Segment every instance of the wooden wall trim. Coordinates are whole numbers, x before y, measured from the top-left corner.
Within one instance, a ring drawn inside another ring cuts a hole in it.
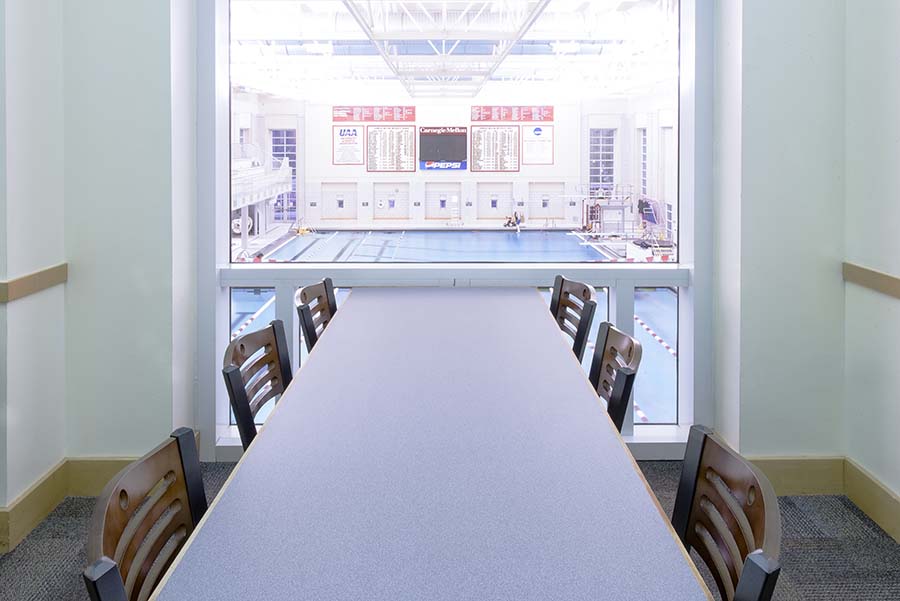
[[[851,459],[847,458],[844,466],[845,493],[849,499],[898,542],[900,542],[900,495],[894,493],[885,486],[874,476]]]
[[[109,480],[122,469],[133,462],[137,458],[69,458],[61,461],[6,507],[0,507],[0,553],[5,553],[12,549],[20,542],[68,496],[97,496]]]
[[[886,487],[882,482],[851,459],[846,457],[750,457],[750,461],[768,477],[778,495],[807,495],[820,494],[845,495],[888,534],[900,543],[900,496]]]
[[[0,281],[0,303],[7,303],[36,293],[46,289],[66,282],[68,274],[68,263],[62,263],[33,273],[6,281]]]
[[[777,495],[825,495],[844,494],[844,457],[839,456],[827,457],[773,457],[747,458],[763,472],[772,484]]]
[[[853,283],[881,293],[887,295],[900,299],[900,277],[868,268],[853,263],[843,262],[843,279],[847,282]]]

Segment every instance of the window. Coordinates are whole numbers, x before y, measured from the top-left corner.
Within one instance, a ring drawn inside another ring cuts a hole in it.
[[[272,159],[279,161],[286,160],[291,171],[291,189],[279,196],[274,205],[274,215],[275,221],[285,221],[292,222],[296,220],[297,185],[296,173],[297,159],[297,129],[273,129],[271,131]]]
[[[531,78],[516,77],[513,60],[502,64],[480,92],[461,95],[451,116],[435,110],[447,103],[422,90],[430,81],[401,82],[379,55],[353,51],[367,35],[363,28],[347,37],[355,22],[345,3],[241,1],[220,0],[230,5],[230,29],[209,39],[230,39],[230,55],[231,127],[209,138],[249,145],[247,155],[223,173],[217,165],[199,167],[220,185],[232,177],[231,228],[242,212],[250,226],[209,236],[220,255],[230,245],[232,266],[219,255],[203,263],[217,274],[215,289],[201,291],[217,309],[214,317],[198,315],[219,338],[208,354],[218,360],[201,369],[201,405],[216,403],[214,427],[228,427],[228,405],[214,389],[220,384],[221,352],[233,326],[225,329],[228,289],[238,290],[231,321],[245,322],[264,304],[289,327],[295,369],[305,351],[297,345],[297,322],[292,307],[294,287],[329,275],[346,286],[548,286],[557,272],[594,285],[600,296],[594,331],[603,317],[643,341],[646,353],[635,392],[637,411],[624,430],[647,431],[692,419],[691,382],[679,372],[678,354],[689,357],[698,338],[691,300],[707,292],[690,289],[692,265],[661,265],[677,261],[679,197],[679,130],[688,127],[682,169],[694,169],[693,138],[707,127],[694,123],[695,105],[679,106],[679,98],[692,102],[693,76],[679,83],[678,72],[690,63],[679,57],[678,2],[629,3],[606,15],[605,27],[623,23],[614,48],[601,39],[528,59],[552,67]],[[474,109],[488,104],[518,108],[518,97],[542,98],[573,83],[563,96],[578,101],[557,105],[540,133],[529,121],[476,121]],[[441,135],[466,135],[466,163],[453,157],[419,161],[419,127],[460,127]],[[562,1],[550,0],[534,27],[573,26]],[[601,49],[625,58],[627,69],[612,77],[595,58]],[[422,44],[395,43],[398,60],[429,61]],[[709,210],[695,198],[691,177],[681,184],[695,216]],[[637,200],[652,191],[654,222],[642,220]],[[525,221],[521,234],[501,226],[513,207]],[[604,3],[578,3],[590,23],[603,11]],[[202,110],[215,112],[218,124],[228,121],[219,104],[204,103]],[[380,100],[397,99],[387,120]],[[681,233],[693,237],[694,219],[684,222]],[[285,21],[297,25],[292,39],[285,39]],[[694,51],[692,28],[686,28],[687,49]],[[401,3],[385,3],[384,11],[402,11]],[[572,60],[571,54],[590,54],[592,61]],[[216,64],[215,74],[228,71],[229,64]],[[679,404],[679,380],[687,388]],[[688,329],[679,344],[678,326]],[[366,69],[345,69],[365,61]],[[229,83],[210,77],[218,88]],[[216,211],[228,204],[219,196]],[[527,50],[515,43],[512,54]],[[676,353],[671,353],[642,323]],[[611,268],[605,262],[629,263]]]
[[[641,344],[643,353],[634,387],[634,424],[677,424],[678,417],[678,288],[659,287],[655,288],[639,288],[635,290],[634,307],[634,336]]]
[[[615,183],[615,152],[616,130],[608,128],[591,128],[590,133],[589,164],[589,185],[592,196],[608,197],[612,195]]]
[[[647,177],[648,145],[646,128],[639,129],[640,145],[640,150],[641,154],[640,158],[641,180],[640,188],[641,194],[645,196],[648,194]]]

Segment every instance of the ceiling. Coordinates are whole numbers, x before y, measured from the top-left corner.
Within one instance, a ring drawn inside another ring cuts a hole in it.
[[[494,89],[567,91],[578,96],[630,96],[677,79],[678,35],[677,0],[495,0],[486,2],[446,0],[397,1],[373,0],[231,0],[232,84],[240,88],[299,99],[328,90],[341,91],[365,84],[367,90],[404,91],[411,97],[450,97],[475,98]]]

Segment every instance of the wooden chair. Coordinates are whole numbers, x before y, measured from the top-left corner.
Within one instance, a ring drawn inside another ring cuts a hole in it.
[[[781,517],[776,495],[769,481],[758,469],[732,449],[709,429],[701,426],[692,426],[690,433],[672,518],[674,528],[687,549],[694,548],[709,568],[725,601],[767,601],[771,599],[780,570]]]
[[[320,336],[337,311],[337,305],[335,300],[333,284],[330,278],[324,278],[322,282],[304,287],[298,290],[295,296],[295,301],[300,321],[301,338],[306,340],[307,351],[311,351]]]
[[[587,343],[591,325],[596,308],[596,292],[592,286],[579,282],[565,279],[562,275],[557,275],[554,282],[550,306],[550,311],[556,320],[561,330],[573,339],[573,350],[578,360],[582,360]]]
[[[243,448],[247,449],[257,433],[255,418],[262,407],[270,400],[282,394],[292,380],[292,375],[287,342],[282,320],[274,320],[266,328],[240,336],[232,341],[226,349],[223,364],[223,374],[232,410],[235,416]]]
[[[642,348],[640,342],[616,328],[606,321],[600,325],[589,375],[589,379],[600,397],[607,401],[607,411],[620,433],[625,419],[626,411],[642,356]]]
[[[207,509],[207,505],[194,432],[188,428],[179,428],[164,442],[140,459],[119,472],[106,486],[98,499],[92,516],[87,547],[88,566],[82,573],[91,601],[143,601],[149,598],[161,578]]]

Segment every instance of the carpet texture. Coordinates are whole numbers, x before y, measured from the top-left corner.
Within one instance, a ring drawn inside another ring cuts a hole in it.
[[[817,601],[900,601],[900,546],[844,496],[796,496],[779,498],[783,521],[782,570],[774,598],[780,601],[810,600]],[[23,541],[11,552],[0,556],[0,601],[83,601],[88,598],[80,575],[86,563],[84,546],[89,520],[94,504],[94,498],[76,497],[66,499]],[[666,512],[671,514],[681,466],[681,462],[640,462],[640,466]],[[203,475],[208,498],[212,499],[226,480],[234,464],[203,464]],[[709,572],[701,568],[701,572],[715,591]]]

